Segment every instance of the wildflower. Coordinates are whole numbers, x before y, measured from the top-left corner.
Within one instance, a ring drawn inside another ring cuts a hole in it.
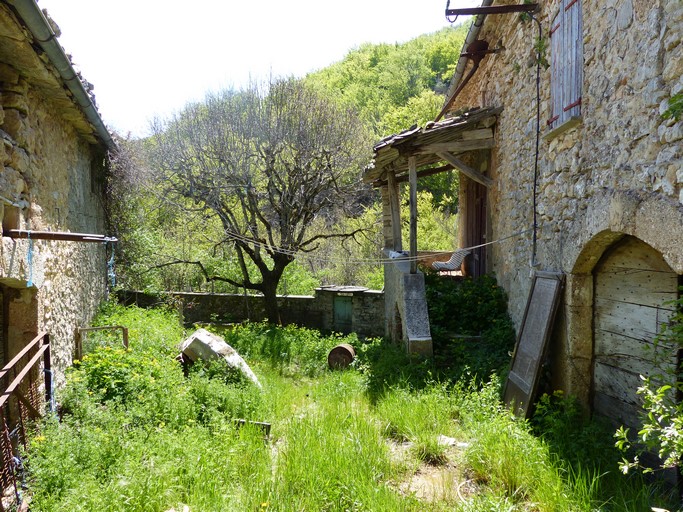
[[[34,442],[39,443],[40,443],[46,440],[46,437],[42,435],[37,435],[33,440]]]

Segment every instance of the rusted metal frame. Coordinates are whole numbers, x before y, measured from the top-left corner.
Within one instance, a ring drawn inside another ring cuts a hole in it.
[[[35,408],[31,403],[30,400],[26,398],[23,394],[18,391],[15,391],[14,394],[17,398],[28,410],[33,416],[39,418],[43,415],[38,411]]]
[[[0,409],[6,404],[9,398],[16,390],[19,385],[46,351],[50,349],[49,344],[39,347],[35,355],[29,361],[5,390],[0,397]]]
[[[9,371],[13,369],[16,364],[35,346],[40,344],[42,342],[49,344],[49,336],[46,331],[42,331],[32,340],[10,361],[0,370],[0,379],[4,377]]]
[[[82,338],[81,333],[86,332],[106,330],[116,330],[120,329],[122,332],[122,342],[125,349],[129,349],[129,331],[127,327],[120,325],[114,325],[112,326],[82,327],[76,328],[76,345],[75,349],[76,353],[76,359],[82,359]]]
[[[569,10],[572,6],[578,2],[580,0],[572,0],[564,7],[565,12]]]
[[[454,9],[446,9],[446,16],[475,15],[503,14],[518,13],[530,13],[535,12],[538,8],[538,4],[535,3],[531,4],[507,5],[501,5],[481,7],[477,7]]]
[[[479,40],[477,39],[468,46],[466,50],[467,58],[473,61],[473,66],[468,74],[460,83],[454,92],[448,99],[446,103],[435,119],[437,123],[446,113],[450,108],[454,101],[477,71],[480,65],[481,61],[485,58],[487,54],[492,53],[488,51],[488,42],[484,40]]]
[[[417,273],[417,178],[416,157],[411,155],[408,159],[409,169],[409,186],[410,208],[410,273],[413,274]]]
[[[2,430],[1,434],[2,438],[0,442],[2,445],[2,467],[1,472],[4,473],[3,478],[3,483],[6,478],[8,485],[14,485],[15,493],[17,500],[19,499],[15,472],[13,466],[13,460],[12,445],[8,426],[3,413],[2,416]],[[2,504],[2,500],[0,500],[0,512],[4,512],[6,510]]]
[[[563,111],[566,112],[577,106],[581,105],[582,103],[582,98],[579,98],[579,99],[572,103],[568,105],[563,108]]]
[[[67,232],[45,231],[22,230],[16,229],[3,230],[3,236],[15,239],[27,239],[42,240],[65,241],[88,242],[94,243],[113,242],[119,241],[114,237],[106,237],[105,235],[95,234],[75,233]]]

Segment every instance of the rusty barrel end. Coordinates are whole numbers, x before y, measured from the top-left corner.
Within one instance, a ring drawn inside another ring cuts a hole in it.
[[[328,366],[332,369],[339,369],[346,368],[355,360],[355,349],[349,344],[339,344],[330,350],[328,357]]]

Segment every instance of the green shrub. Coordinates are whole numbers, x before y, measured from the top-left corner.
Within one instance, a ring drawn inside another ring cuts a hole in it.
[[[483,380],[494,372],[502,376],[507,371],[510,361],[509,352],[513,349],[515,341],[515,331],[507,310],[507,296],[492,276],[485,275],[475,279],[469,278],[454,280],[441,278],[435,273],[428,273],[426,277],[427,298],[436,363],[443,368],[450,368],[449,374],[453,380],[457,380],[466,373],[472,374]]]

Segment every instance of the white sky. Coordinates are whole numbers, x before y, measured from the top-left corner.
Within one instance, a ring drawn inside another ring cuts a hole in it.
[[[264,79],[270,74],[300,76],[342,59],[349,50],[366,42],[403,42],[424,33],[434,32],[448,25],[444,15],[447,0],[347,0],[343,2],[327,2],[323,0],[298,0],[276,2],[272,0],[233,1],[223,0],[40,0],[39,7],[46,9],[63,31],[59,41],[88,81],[94,84],[99,109],[106,124],[122,134],[145,135],[153,116],[166,117],[189,102],[202,99],[206,92],[231,87],[239,88],[251,78]],[[451,0],[451,8],[479,5],[479,0]]]

